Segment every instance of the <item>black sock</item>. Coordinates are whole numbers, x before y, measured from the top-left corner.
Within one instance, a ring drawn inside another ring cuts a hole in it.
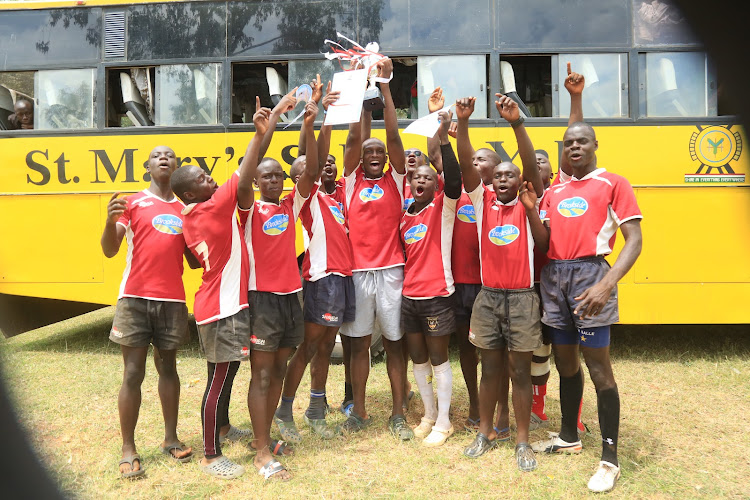
[[[353,401],[353,391],[351,383],[345,382],[345,390],[344,403],[348,402],[349,401]]]
[[[310,394],[310,402],[306,414],[309,419],[317,420],[325,419],[325,390],[317,390],[311,389]]]
[[[602,453],[601,460],[609,462],[619,467],[617,456],[617,443],[619,431],[620,407],[620,400],[617,386],[597,392],[597,399],[599,423],[602,437]]]
[[[579,371],[571,377],[560,377],[560,401],[562,417],[561,430],[559,436],[563,441],[570,442],[575,442],[579,440],[577,430],[577,421],[578,411],[583,391],[583,383],[581,371],[579,367]]]

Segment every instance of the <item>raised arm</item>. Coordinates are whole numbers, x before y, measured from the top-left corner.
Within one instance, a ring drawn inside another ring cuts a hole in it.
[[[344,156],[343,160],[344,164],[344,177],[348,177],[357,167],[361,160],[362,141],[361,130],[361,120],[350,124],[344,151]]]
[[[323,125],[319,132],[317,141],[318,149],[318,162],[319,171],[321,171],[327,160],[328,155],[330,151],[330,141],[332,126],[328,125]],[[329,80],[325,96],[323,99],[323,104],[324,112],[327,112],[329,106],[338,100],[340,93],[339,91],[332,92],[330,91],[331,83]]]
[[[564,83],[565,88],[568,90],[571,100],[569,121],[568,125],[577,122],[583,121],[582,98],[582,94],[585,84],[585,79],[583,75],[571,71],[571,65],[569,61],[567,64],[567,76]]]
[[[439,112],[439,117],[441,124],[436,135],[439,137],[441,156],[441,162],[445,168],[445,184],[444,191],[446,196],[453,199],[458,199],[461,195],[461,171],[450,142],[448,132],[452,119],[452,112],[449,110]]]
[[[405,174],[405,157],[403,144],[398,129],[398,122],[395,107],[390,89],[389,83],[381,83],[381,90],[383,94],[385,102],[385,107],[383,112],[386,135],[386,144],[389,160],[394,169],[400,174]],[[377,63],[378,71],[378,76],[386,79],[390,78],[393,71],[393,63],[391,59],[386,58],[381,60]]]
[[[468,123],[470,115],[473,113],[476,99],[475,97],[468,97],[457,100],[456,104],[457,126],[456,136],[459,162],[463,179],[464,187],[467,192],[473,192],[481,182],[481,178],[478,170],[473,163],[473,159],[475,152],[470,142],[468,130]]]
[[[268,133],[270,128],[270,117],[272,113],[271,109],[261,107],[260,102],[260,98],[256,96],[256,112],[253,117],[253,121],[256,131],[248,146],[245,154],[240,165],[240,173],[237,188],[237,196],[239,209],[249,209],[252,205],[254,201],[254,194],[253,183],[259,161],[262,156],[260,153],[261,146],[266,136],[272,135],[272,133]]]
[[[536,192],[537,196],[541,196],[544,191],[544,187],[540,172],[536,162],[536,156],[533,145],[523,123],[524,119],[521,117],[518,105],[514,100],[507,96],[500,94],[495,95],[499,98],[495,103],[497,109],[500,114],[512,127],[518,144],[518,153],[522,162],[522,174],[524,180],[532,182]]]
[[[320,103],[322,96],[323,89],[319,74],[316,75],[316,80],[312,80],[310,84],[312,91],[311,99],[316,103]],[[305,134],[301,133],[299,137],[298,148],[298,156],[305,155],[306,153],[306,139]],[[330,91],[331,82],[329,80],[327,91]]]
[[[268,129],[262,139],[258,154],[258,161],[264,157],[270,145],[272,137],[279,119],[282,114],[294,109],[296,105],[296,96],[297,87],[295,87],[279,101],[279,102],[272,110],[269,118]]]
[[[439,173],[443,173],[443,165],[441,151],[440,128],[435,136],[427,139],[427,148],[428,158],[430,162]],[[428,100],[428,107],[429,113],[433,113],[443,108],[444,108],[445,101],[441,87],[436,87]]]
[[[312,100],[306,104],[304,119],[300,135],[304,134],[308,145],[308,149],[305,156],[305,168],[300,176],[296,186],[297,191],[301,197],[306,198],[310,195],[311,190],[319,175],[319,167],[317,145],[314,132],[314,122],[318,112],[317,104]]]
[[[108,203],[107,210],[107,217],[100,243],[104,254],[108,258],[112,258],[117,254],[126,231],[122,225],[118,225],[117,222],[122,214],[124,213],[127,207],[127,201],[118,197],[120,193],[117,192],[113,194]]]
[[[521,202],[525,208],[535,246],[539,248],[542,252],[547,252],[549,245],[549,231],[540,218],[537,206],[536,206],[538,198],[532,183],[526,180],[521,187],[519,197]]]

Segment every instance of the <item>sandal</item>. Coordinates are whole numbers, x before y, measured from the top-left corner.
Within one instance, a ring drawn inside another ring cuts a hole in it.
[[[181,452],[185,450],[186,447],[184,443],[178,442],[174,442],[162,447],[160,445],[160,450],[163,454],[168,456],[174,460],[181,463],[186,463],[192,460],[193,456],[192,450],[188,455],[183,457],[179,457],[172,453],[173,449]]]
[[[283,440],[293,443],[299,443],[303,440],[297,429],[294,421],[286,422],[275,416],[274,416],[273,420],[276,424]]]
[[[454,428],[452,424],[448,430],[443,430],[433,427],[430,433],[422,442],[423,445],[429,447],[438,447],[443,445],[446,441],[454,432]]]
[[[278,456],[288,456],[293,455],[294,451],[292,447],[287,445],[283,440],[276,440],[272,439],[269,445],[269,449],[273,455]],[[252,450],[257,452],[257,449],[251,443],[247,446]]]
[[[282,464],[274,459],[269,460],[263,467],[259,469],[258,473],[263,476],[266,481],[272,476],[276,474],[286,470]],[[290,478],[281,479],[282,481],[286,481]]]
[[[216,460],[206,465],[200,462],[199,464],[202,471],[208,474],[221,479],[232,479],[240,477],[245,471],[244,467],[231,461],[225,456],[221,456]]]
[[[423,439],[429,435],[432,429],[436,422],[432,420],[425,417],[422,417],[420,424],[413,429],[414,435],[418,438]]]
[[[340,434],[340,427],[331,428],[328,426],[325,418],[321,419],[311,419],[305,414],[303,418],[306,424],[313,429],[313,431],[324,439],[331,439],[335,437]]]
[[[467,448],[465,448],[463,453],[466,457],[473,458],[478,458],[496,447],[496,443],[495,440],[491,440],[481,432],[477,432],[475,439]]]
[[[121,472],[121,479],[131,479],[136,478],[141,476],[145,473],[140,456],[136,453],[122,459],[117,466],[124,464],[129,464],[132,469],[128,472]],[[138,460],[139,464],[139,469],[135,471],[134,464],[134,460]]]
[[[240,429],[230,425],[230,428],[226,435],[223,436],[219,435],[219,444],[223,444],[226,442],[237,442],[242,440],[251,439],[254,437],[252,429]]]
[[[468,432],[477,432],[479,429],[480,422],[480,418],[475,419],[477,420],[472,419],[468,416],[464,423],[464,430]]]
[[[497,436],[494,441],[498,442],[505,442],[510,440],[511,436],[511,432],[510,427],[502,428],[504,429],[499,429],[495,426],[494,429],[497,434]]]

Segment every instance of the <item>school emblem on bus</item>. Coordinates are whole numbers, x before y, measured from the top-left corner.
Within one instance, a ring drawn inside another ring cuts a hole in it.
[[[739,160],[742,150],[742,139],[738,130],[731,131],[732,125],[728,126],[709,126],[705,127],[697,126],[698,130],[692,134],[689,144],[689,149],[692,160],[701,163],[695,174],[685,174],[684,183],[745,183],[745,174],[735,172],[730,164]]]

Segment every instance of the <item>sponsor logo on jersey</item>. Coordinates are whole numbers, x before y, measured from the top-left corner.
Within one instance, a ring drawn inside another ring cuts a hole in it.
[[[411,244],[419,241],[425,237],[428,227],[424,224],[419,224],[415,226],[406,231],[404,235],[404,239],[406,244]]]
[[[329,206],[331,212],[334,218],[338,223],[343,225],[345,221],[344,217],[339,207],[335,205],[330,205],[332,206]]]
[[[253,334],[250,338],[251,343],[255,345],[265,345],[265,339],[262,339],[257,337]]]
[[[361,190],[359,195],[360,199],[364,202],[375,201],[381,198],[384,194],[384,190],[377,184],[370,188],[365,188]]]
[[[539,214],[540,218],[541,219],[542,219],[546,218],[547,214],[547,211],[545,210],[540,210]]]
[[[277,214],[268,219],[263,225],[262,229],[265,234],[272,235],[278,235],[282,233],[287,229],[289,221],[289,216],[286,214]]]
[[[245,346],[243,346],[240,351],[241,355],[241,356],[245,357],[249,356],[250,352],[249,347]]]
[[[472,204],[467,204],[458,209],[457,214],[457,218],[461,221],[467,223],[476,223],[476,216],[474,208]]]
[[[172,214],[161,214],[155,216],[152,220],[152,224],[155,229],[160,232],[173,235],[182,234],[183,220]]]
[[[404,200],[403,209],[404,211],[408,210],[409,206],[415,202],[414,198],[407,198]]]
[[[497,226],[490,230],[488,236],[490,241],[496,245],[503,246],[512,243],[518,238],[520,231],[517,227],[511,224],[507,224],[509,225]]]
[[[574,197],[572,198],[568,198],[558,203],[557,210],[560,214],[567,218],[578,217],[584,214],[588,208],[588,203],[583,197]]]
[[[322,319],[328,322],[333,322],[338,321],[339,317],[334,315],[330,313],[326,313],[322,315]]]
[[[154,205],[154,202],[152,201],[143,201],[136,204],[140,207],[143,208]]]
[[[117,338],[121,338],[123,337],[123,333],[118,330],[114,327],[111,330],[111,335]]]

